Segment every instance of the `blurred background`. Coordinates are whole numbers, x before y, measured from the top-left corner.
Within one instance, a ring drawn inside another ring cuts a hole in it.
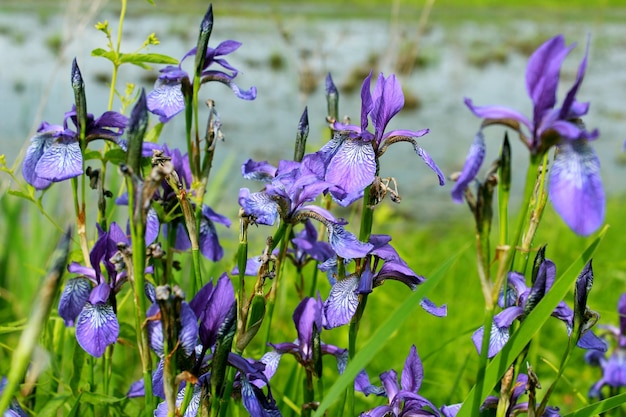
[[[209,84],[202,89],[202,99],[213,98],[221,115],[226,141],[218,146],[217,170],[225,164],[238,166],[249,157],[272,162],[291,157],[296,126],[304,107],[308,105],[311,124],[309,150],[316,150],[326,142],[324,78],[330,71],[340,91],[340,113],[357,122],[360,116],[360,85],[370,70],[398,75],[405,92],[405,108],[392,122],[390,128],[431,129],[419,142],[448,175],[460,169],[479,122],[463,104],[463,97],[470,97],[479,105],[502,104],[531,115],[531,103],[525,89],[525,67],[529,54],[546,39],[563,32],[568,43],[578,43],[563,65],[560,101],[571,86],[588,39],[591,43],[587,75],[577,98],[592,104],[585,122],[589,128],[600,128],[601,136],[594,145],[601,158],[605,185],[610,194],[625,192],[622,146],[626,135],[626,110],[621,92],[626,91],[626,2],[622,0],[575,1],[397,0],[393,1],[367,0],[298,2],[292,1],[244,2],[214,0],[215,23],[210,43],[214,47],[226,38],[240,41],[244,45],[227,59],[242,72],[236,80],[241,88],[257,87],[258,96],[255,102],[240,101],[223,85]],[[0,73],[0,151],[12,165],[41,121],[59,124],[74,101],[69,79],[72,58],[76,57],[86,82],[89,111],[97,116],[106,110],[111,70],[109,61],[89,55],[94,48],[107,46],[104,34],[94,29],[96,23],[108,19],[115,35],[121,2],[80,0],[21,2],[4,1],[0,7],[0,49],[4,58]],[[182,6],[173,0],[156,0],[156,7],[145,1],[133,0],[129,2],[123,36],[122,51],[134,52],[153,31],[161,42],[148,50],[180,59],[195,44],[199,21],[209,2],[191,1]],[[449,203],[450,184],[439,188],[435,177],[406,144],[397,144],[382,159],[381,176],[397,178],[403,203],[398,212],[423,220],[463,214],[466,209]],[[127,81],[151,90],[161,65],[148,71],[126,65],[119,71],[118,90],[123,93]],[[183,145],[184,120],[175,118],[164,130],[161,140],[175,146]],[[487,129],[488,161],[496,158],[504,129]],[[515,162],[522,173],[527,159],[526,150],[513,138]],[[225,188],[233,197],[240,186],[251,186],[237,175],[229,175]],[[117,100],[113,110],[121,110]]]

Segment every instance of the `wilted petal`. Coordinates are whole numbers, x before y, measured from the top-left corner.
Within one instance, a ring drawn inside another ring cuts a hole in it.
[[[119,325],[111,304],[99,303],[95,305],[88,302],[83,309],[77,320],[76,329],[76,337],[78,342],[85,351],[94,357],[100,357],[105,351],[108,345],[115,343],[119,334]]]
[[[373,182],[376,170],[376,164],[374,151],[370,142],[365,142],[361,140],[351,139],[347,139],[342,144],[330,161],[325,176],[325,180],[330,183],[339,186],[348,194],[361,191]]]
[[[76,319],[82,310],[89,298],[92,286],[88,279],[81,278],[77,278],[68,280],[60,297],[58,309],[59,314],[64,320],[66,326],[73,326]]]
[[[459,177],[454,185],[451,193],[453,201],[456,203],[462,203],[464,192],[467,187],[476,176],[484,160],[486,148],[482,130],[476,134],[465,161],[463,169]]]
[[[357,289],[359,280],[355,276],[337,281],[332,287],[327,300],[324,303],[324,312],[326,319],[326,328],[330,329],[336,327],[349,323],[357,308],[358,304],[358,297],[355,291]]]
[[[557,212],[569,227],[579,235],[589,235],[598,229],[604,221],[605,211],[605,196],[600,175],[600,162],[592,147],[583,139],[570,142],[565,142],[559,145],[554,163],[550,172],[549,191],[549,196]]]
[[[78,141],[62,140],[53,143],[48,147],[39,160],[36,166],[35,172],[38,177],[52,181],[57,182],[78,176],[82,174],[82,155]]]
[[[401,377],[401,389],[414,393],[418,392],[424,377],[424,371],[422,363],[417,353],[415,345],[412,345],[408,356],[407,356]]]

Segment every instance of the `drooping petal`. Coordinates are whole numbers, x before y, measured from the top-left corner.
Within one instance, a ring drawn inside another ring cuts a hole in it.
[[[587,330],[581,337],[577,342],[577,346],[583,349],[591,350],[601,352],[606,352],[608,349],[607,343],[590,330]],[[626,367],[626,357],[623,361]],[[626,369],[624,369],[624,372],[626,376]],[[623,385],[626,386],[626,381]]]
[[[272,225],[275,223],[279,216],[278,205],[274,198],[266,193],[262,192],[250,193],[249,189],[245,188],[241,188],[239,194],[239,203],[246,215],[253,216],[257,224]]]
[[[445,183],[445,177],[443,173],[431,157],[423,148],[416,144],[415,146],[415,150],[418,155],[427,165],[430,168],[438,175],[439,185],[443,186]]]
[[[342,144],[330,161],[326,170],[325,180],[330,183],[339,186],[348,194],[361,191],[373,182],[376,170],[376,164],[374,151],[371,143],[353,139],[347,139]]]
[[[326,319],[326,328],[329,329],[349,323],[357,308],[358,304],[358,297],[356,291],[359,281],[355,276],[337,281],[333,286],[326,301],[324,303],[324,312]]]
[[[335,356],[337,363],[337,367],[339,374],[343,374],[347,365],[348,359],[348,350],[340,348],[334,345],[322,343],[321,348],[322,354],[331,355]]]
[[[462,203],[464,192],[467,187],[476,176],[484,160],[486,148],[483,134],[481,129],[475,136],[464,164],[462,172],[454,185],[451,193],[453,201],[456,203]]]
[[[367,372],[364,370],[362,370],[355,379],[354,384],[355,390],[361,392],[367,396],[371,394],[379,396],[385,395],[385,392],[383,388],[378,386],[372,385],[369,379]]]
[[[35,172],[38,177],[55,182],[61,181],[78,176],[82,174],[82,155],[78,141],[72,140],[61,140],[51,144],[42,155],[37,163]]]
[[[465,98],[464,102],[469,109],[478,117],[482,119],[512,119],[526,126],[530,130],[532,130],[532,125],[526,116],[515,110],[501,106],[475,106],[470,98]]]
[[[242,166],[241,170],[243,178],[253,180],[265,182],[271,182],[276,175],[277,168],[272,165],[267,161],[263,161],[257,162],[249,158]]]
[[[46,131],[40,132],[33,137],[25,155],[22,167],[22,175],[27,182],[35,188],[40,190],[48,187],[52,182],[52,181],[39,177],[36,173],[36,167],[39,160],[51,144],[55,139],[62,127],[46,124],[42,124],[41,129],[47,129],[51,127],[52,131]]]
[[[490,337],[488,352],[488,358],[494,357],[504,346],[509,338],[509,328],[498,328],[493,322]],[[483,336],[484,332],[484,328],[481,326],[472,336],[472,340],[479,354],[480,354],[481,350]]]
[[[424,377],[424,371],[423,366],[416,349],[415,345],[411,345],[409,354],[406,359],[404,367],[401,376],[401,389],[414,393],[418,392]]]
[[[119,335],[119,325],[111,304],[98,303],[94,305],[88,302],[83,309],[77,319],[76,328],[76,337],[78,342],[83,349],[93,357],[99,357],[103,355],[107,347],[116,342]]]
[[[156,82],[154,90],[149,93],[147,97],[147,102],[148,110],[158,116],[161,123],[166,123],[177,114],[181,112],[185,108],[184,97],[182,92],[180,79],[171,80],[159,78]]]
[[[443,317],[447,316],[447,305],[438,306],[433,302],[426,298],[420,301],[420,305],[425,311],[434,316],[439,317]]]
[[[345,259],[354,259],[363,257],[369,253],[373,248],[372,244],[359,241],[357,237],[343,228],[343,226],[334,224],[327,225],[330,245],[337,254],[339,256]]]
[[[73,326],[76,319],[82,310],[89,298],[92,286],[89,280],[82,278],[68,279],[60,298],[58,308],[59,315],[63,318],[66,326]]]
[[[578,234],[586,236],[597,230],[604,223],[605,207],[605,197],[600,174],[600,162],[592,147],[584,139],[571,142],[565,142],[559,145],[555,160],[550,172],[549,189],[549,197],[557,212],[569,227]]]

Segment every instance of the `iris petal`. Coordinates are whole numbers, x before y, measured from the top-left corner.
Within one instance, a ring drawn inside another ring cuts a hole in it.
[[[78,141],[60,141],[51,144],[42,155],[36,166],[35,172],[38,177],[52,181],[57,182],[78,176],[82,174],[82,155]]]
[[[119,332],[119,325],[111,304],[98,303],[94,305],[88,302],[83,309],[77,320],[76,329],[76,337],[78,342],[85,351],[94,357],[98,357],[102,356],[108,346],[116,342]]]
[[[68,280],[61,295],[58,308],[59,314],[64,320],[66,326],[73,326],[76,319],[85,305],[89,297],[92,287],[90,281],[84,278],[77,278]]]
[[[371,143],[359,140],[347,139],[341,145],[329,163],[325,178],[327,182],[340,186],[347,194],[358,192],[362,190],[373,182],[376,170],[376,166],[375,155]]]
[[[475,137],[465,161],[463,169],[453,188],[451,193],[453,201],[456,203],[463,203],[463,195],[465,190],[469,184],[476,176],[484,160],[486,148],[482,131],[479,131],[475,136]]]
[[[601,226],[604,221],[605,209],[605,196],[600,175],[600,162],[593,149],[586,141],[578,140],[560,145],[550,174],[549,191],[549,196],[557,212],[569,227],[578,234],[585,236],[591,234]]]
[[[359,281],[355,276],[338,281],[334,284],[324,305],[324,312],[327,322],[325,327],[329,329],[349,323],[356,310],[358,303],[358,297],[355,291],[357,289]]]

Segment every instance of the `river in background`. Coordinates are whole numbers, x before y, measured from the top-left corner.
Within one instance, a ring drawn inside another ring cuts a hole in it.
[[[626,26],[621,22],[554,21],[548,24],[527,20],[474,21],[457,18],[456,23],[441,23],[432,18],[419,41],[419,59],[410,75],[398,76],[412,103],[395,118],[389,128],[432,130],[419,141],[447,175],[460,170],[479,122],[463,104],[463,97],[471,97],[477,105],[502,104],[531,115],[531,103],[525,89],[525,67],[529,53],[545,39],[563,32],[568,43],[579,43],[565,61],[559,99],[572,84],[587,41],[587,33],[592,35],[587,75],[577,97],[592,104],[585,122],[589,128],[599,128],[602,136],[593,144],[602,161],[603,180],[608,194],[625,193],[623,145],[626,134]],[[258,187],[240,178],[239,167],[248,157],[276,162],[292,157],[296,126],[304,107],[308,106],[310,122],[309,149],[316,150],[327,140],[324,77],[330,71],[341,91],[340,112],[358,122],[360,115],[359,83],[352,74],[369,70],[395,72],[394,64],[415,46],[418,17],[393,24],[390,19],[331,19],[292,14],[284,18],[227,17],[216,8],[211,47],[226,39],[240,40],[244,45],[227,60],[242,72],[236,80],[241,88],[257,87],[259,97],[251,103],[237,99],[223,84],[204,85],[200,97],[215,99],[222,119],[225,142],[219,143],[214,169],[226,173],[223,186],[212,188],[212,200],[232,210],[239,186]],[[109,61],[89,56],[92,49],[106,46],[104,35],[92,27],[98,21],[108,20],[116,31],[117,15],[105,11],[92,15],[74,16],[65,11],[42,16],[34,12],[0,13],[0,48],[3,60],[0,70],[0,150],[12,165],[42,119],[59,125],[74,101],[70,81],[71,59],[76,56],[86,83],[88,110],[97,116],[107,109]],[[381,176],[397,178],[403,200],[398,209],[419,219],[465,215],[465,207],[452,204],[449,197],[450,184],[439,188],[436,177],[406,143],[392,146],[381,160]],[[194,45],[201,15],[154,14],[129,17],[125,24],[123,50],[134,51],[152,31],[156,33],[162,43],[149,50],[179,58]],[[134,82],[150,90],[159,68],[150,73],[127,65],[121,69],[118,87],[122,92],[126,82]],[[182,114],[167,125],[160,139],[172,146],[184,147]],[[517,187],[524,175],[528,152],[512,136]],[[488,160],[496,159],[504,129],[487,128]]]

